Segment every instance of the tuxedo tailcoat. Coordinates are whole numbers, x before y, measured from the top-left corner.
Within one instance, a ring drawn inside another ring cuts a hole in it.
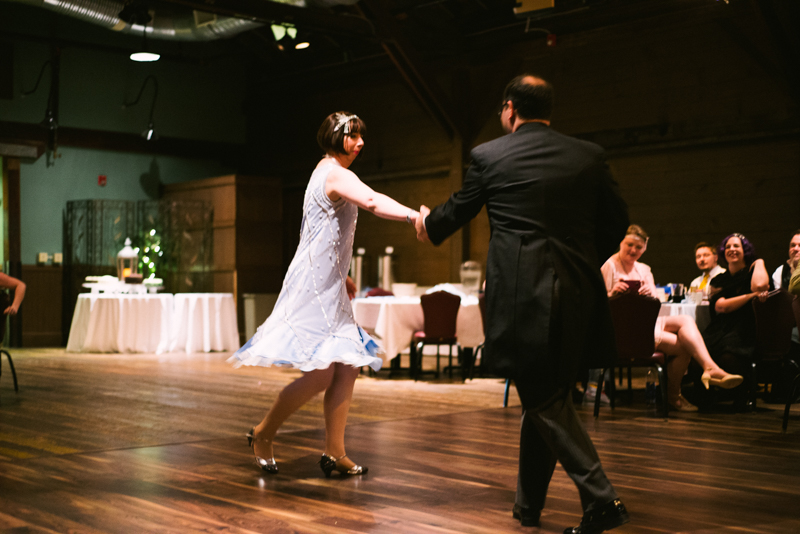
[[[463,187],[446,202],[432,210],[425,220],[428,237],[437,245],[473,218],[486,206],[491,230],[486,270],[486,319],[485,364],[496,374],[528,383],[542,402],[557,389],[570,386],[582,364],[594,368],[605,367],[613,360],[616,351],[605,286],[599,270],[603,261],[615,252],[628,227],[627,208],[610,173],[601,147],[557,133],[542,122],[523,123],[515,132],[476,147],[471,153],[472,162],[463,181]]]

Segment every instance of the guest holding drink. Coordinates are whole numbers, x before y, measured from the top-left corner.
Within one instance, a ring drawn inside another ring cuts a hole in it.
[[[724,239],[719,248],[720,262],[727,266],[728,271],[712,279],[710,294],[710,305],[711,321],[703,336],[706,344],[714,360],[724,366],[742,373],[749,370],[756,343],[756,332],[755,315],[750,302],[755,298],[766,300],[770,286],[770,279],[762,259],[757,259],[754,247],[746,237],[735,232]],[[740,407],[747,401],[743,390],[736,400]]]
[[[668,362],[668,402],[675,411],[693,411],[697,409],[681,396],[681,381],[692,358],[704,369],[701,379],[706,388],[714,385],[726,388],[734,388],[743,382],[742,376],[729,374],[719,367],[711,357],[693,319],[683,315],[658,317],[655,329],[655,349],[673,357]],[[634,289],[640,295],[656,297],[656,290],[654,280],[650,267],[638,261],[647,248],[648,236],[640,226],[631,224],[620,246],[620,250],[609,258],[601,268],[609,298]]]
[[[709,283],[716,275],[726,272],[724,268],[718,265],[718,255],[715,247],[706,242],[700,242],[695,247],[695,259],[697,267],[702,271],[702,274],[693,280],[690,285],[690,291],[701,291],[706,297],[708,294]]]

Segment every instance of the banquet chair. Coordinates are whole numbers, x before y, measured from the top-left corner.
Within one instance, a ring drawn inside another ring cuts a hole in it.
[[[18,394],[18,383],[13,361],[9,353],[3,349],[3,340],[5,336],[7,323],[8,319],[6,315],[2,315],[2,311],[12,304],[12,299],[8,292],[3,290],[4,291],[0,291],[0,379],[2,376],[2,354],[6,356],[12,375],[14,389]]]
[[[448,353],[450,377],[452,378],[452,365],[453,345],[457,350],[457,355],[460,361],[461,349],[456,338],[456,322],[461,303],[461,297],[445,291],[439,291],[420,296],[424,319],[424,330],[415,333],[412,340],[415,356],[412,364],[414,368],[412,372],[415,380],[423,374],[422,367],[424,345],[437,345],[435,378],[439,379],[440,374],[440,350],[442,345],[447,345],[449,349]]]
[[[794,377],[791,380],[791,385],[786,402],[782,425],[782,429],[784,433],[787,432],[790,411],[790,407],[798,392],[798,388],[800,387],[800,370],[795,369]],[[800,330],[800,296],[794,296],[792,302],[792,306],[796,324],[798,329]]]
[[[610,370],[609,395],[611,409],[615,407],[616,389],[614,383],[614,367],[655,367],[660,387],[663,413],[666,419],[669,408],[667,395],[668,381],[666,369],[667,357],[664,353],[654,351],[654,331],[661,304],[658,299],[633,293],[624,293],[609,299],[609,305],[614,326],[615,340],[618,354],[615,362],[608,367],[602,369],[597,387],[598,392],[603,391],[603,384],[606,371]],[[595,396],[594,417],[598,417],[601,401],[601,394]],[[632,388],[629,382],[629,396],[632,400]]]
[[[371,289],[366,293],[365,297],[391,296],[395,295],[390,291],[386,290],[380,287],[376,287]]]
[[[784,290],[771,291],[764,303],[757,299],[752,300],[756,323],[756,345],[749,378],[750,407],[755,409],[758,384],[773,384],[779,380],[787,380],[791,369],[797,371],[796,365],[787,357],[791,350],[791,341],[792,329],[796,326],[796,322],[792,306],[792,296]]]

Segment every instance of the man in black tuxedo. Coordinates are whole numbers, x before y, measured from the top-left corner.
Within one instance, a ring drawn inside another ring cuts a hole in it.
[[[599,268],[605,259],[615,252],[628,227],[627,208],[607,167],[602,147],[556,133],[548,126],[553,102],[552,87],[542,79],[527,75],[514,78],[506,88],[500,118],[507,135],[474,148],[471,153],[472,161],[461,190],[432,211],[423,206],[417,224],[418,237],[437,245],[477,215],[485,204],[492,231],[486,269],[486,324],[485,362],[494,373],[514,379],[523,407],[518,485],[513,515],[525,526],[537,526],[557,459],[578,487],[584,512],[581,524],[564,532],[586,534],[612,529],[629,521],[628,514],[603,471],[599,457],[574,408],[571,393],[581,367],[607,367],[616,351],[606,292]]]

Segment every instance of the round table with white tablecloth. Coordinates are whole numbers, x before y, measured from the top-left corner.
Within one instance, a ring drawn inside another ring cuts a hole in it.
[[[376,335],[376,340],[385,352],[384,358],[389,360],[409,347],[412,335],[424,328],[424,316],[419,297],[401,297],[388,296],[352,299],[352,303],[355,321],[370,333]],[[484,341],[482,321],[477,297],[471,296],[463,299],[458,313],[456,331],[459,344],[463,347],[476,347]]]
[[[169,346],[172,328],[173,294],[138,295],[104,294],[79,294],[73,317],[67,348],[68,352],[128,352],[161,353],[169,350]]]
[[[179,293],[174,296],[174,323],[173,336],[170,345],[170,350],[186,352],[234,351],[240,347],[237,322],[236,307],[233,295],[229,293]]]

